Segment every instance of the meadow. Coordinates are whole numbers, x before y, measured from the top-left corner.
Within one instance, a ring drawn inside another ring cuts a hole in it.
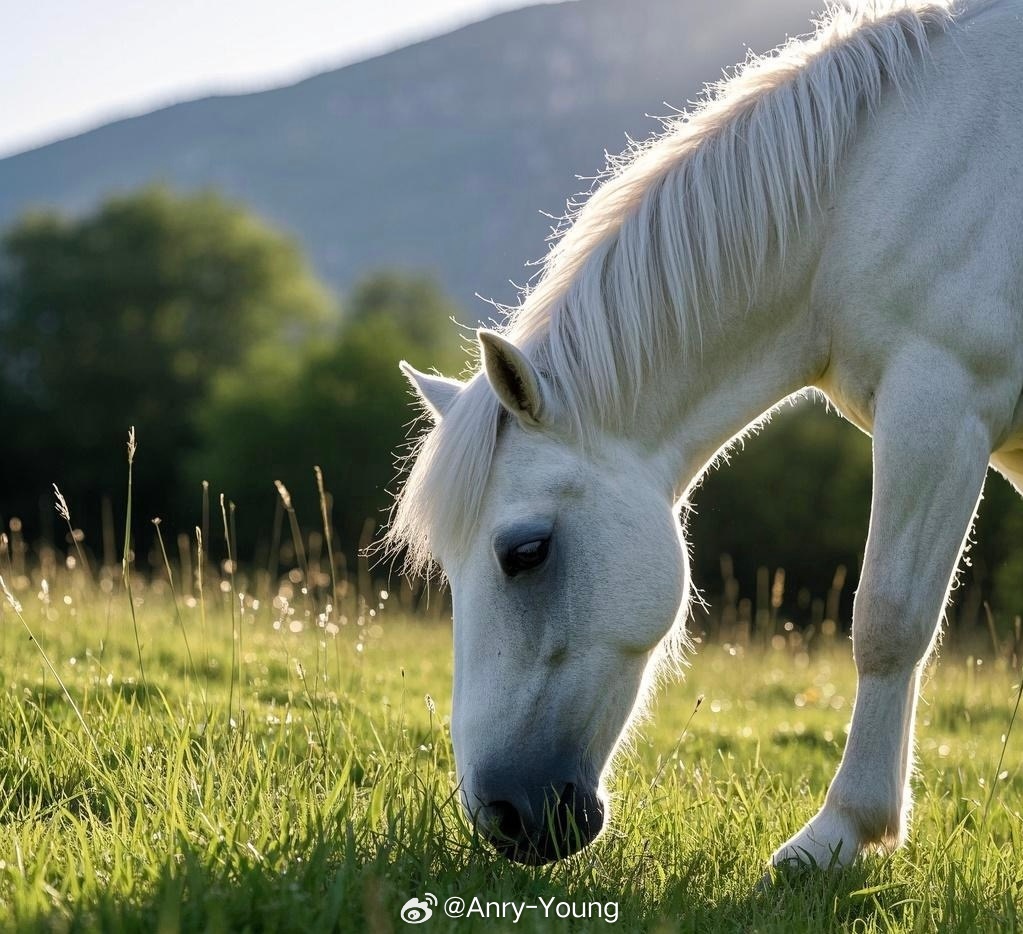
[[[439,900],[421,929],[436,931],[1013,931],[1023,915],[1023,778],[1019,766],[1022,735],[1008,733],[1018,690],[1018,663],[1008,648],[987,643],[972,653],[948,644],[929,671],[919,716],[917,799],[910,844],[888,857],[873,854],[845,872],[810,872],[759,886],[770,851],[817,809],[839,756],[855,688],[848,638],[826,624],[807,634],[783,627],[736,641],[701,639],[682,680],[665,681],[619,758],[611,783],[613,822],[597,843],[563,864],[527,868],[502,861],[477,839],[456,806],[450,730],[451,632],[435,599],[431,617],[410,617],[387,592],[335,581],[313,570],[246,578],[229,563],[207,565],[200,589],[194,571],[168,559],[165,575],[122,577],[120,568],[86,571],[87,556],[49,552],[30,563],[14,549],[0,561],[6,592],[0,617],[0,929],[12,931],[395,931],[410,928],[398,915],[410,898]],[[450,919],[443,910],[453,896],[469,908],[478,895],[481,913]],[[537,905],[497,919],[488,902]],[[557,918],[560,902],[589,918]]]

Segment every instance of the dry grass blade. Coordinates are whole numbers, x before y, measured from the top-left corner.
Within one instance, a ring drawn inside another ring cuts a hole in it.
[[[133,476],[133,465],[137,447],[135,429],[133,425],[129,431],[127,446],[128,465],[127,498],[124,541],[122,560],[122,576],[130,609],[140,674],[140,680],[143,690],[143,700],[148,702],[148,687],[143,660],[134,596],[132,589],[130,568],[132,547],[131,540]]]
[[[333,550],[333,537],[327,498],[322,470],[319,466],[315,466],[314,471],[316,479],[321,513],[321,517],[327,550],[330,569],[331,585],[331,598],[327,607],[327,621],[329,622],[336,612],[336,605],[338,597],[338,590],[335,561]]]
[[[72,527],[70,511],[66,500],[56,483],[52,483],[55,499],[55,507],[58,514],[67,524],[69,533],[78,555],[82,568],[88,576],[91,576],[91,569],[80,543],[80,534]]]

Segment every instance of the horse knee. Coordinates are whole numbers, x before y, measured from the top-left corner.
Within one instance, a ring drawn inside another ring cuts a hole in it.
[[[936,626],[936,614],[931,619],[928,607],[912,594],[872,589],[858,592],[855,602],[853,628],[853,649],[858,671],[862,674],[884,675],[907,670],[917,665],[928,654]]]

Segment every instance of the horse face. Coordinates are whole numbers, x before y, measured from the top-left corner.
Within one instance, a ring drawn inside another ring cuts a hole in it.
[[[596,838],[604,824],[608,804],[601,782],[617,744],[651,678],[651,670],[688,598],[687,558],[671,487],[638,448],[611,438],[584,448],[575,442],[542,375],[518,348],[492,332],[479,332],[486,379],[509,416],[500,430],[480,511],[469,540],[452,545],[448,554],[433,552],[449,579],[453,596],[455,667],[452,732],[462,803],[469,816],[502,854],[516,861],[542,863],[570,855]],[[464,385],[403,367],[435,421],[443,420],[460,398]]]
[[[502,431],[477,532],[462,557],[444,561],[453,594],[455,663],[452,733],[463,806],[501,854],[521,862],[545,862],[569,855],[592,841],[603,828],[607,807],[600,779],[643,691],[652,662],[687,598],[687,561],[669,492],[661,492],[636,452],[609,442],[599,454],[585,457],[563,442],[513,423]]]

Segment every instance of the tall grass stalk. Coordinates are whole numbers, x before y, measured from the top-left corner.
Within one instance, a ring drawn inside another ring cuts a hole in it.
[[[133,425],[129,431],[127,446],[128,466],[127,499],[124,544],[122,560],[122,576],[129,603],[138,658],[141,685],[143,689],[144,701],[148,702],[148,686],[143,661],[140,636],[130,573],[132,504],[133,488],[133,463],[137,448],[135,430]]]
[[[704,700],[704,695],[700,693],[697,697],[693,708],[689,715],[677,740],[667,757],[663,758],[657,771],[650,782],[650,790],[652,791],[657,785],[668,763],[675,757],[682,745],[688,732],[690,726],[696,714],[699,710]]]
[[[1017,670],[1020,681],[1016,696],[1014,707],[1005,733],[1002,742],[998,761],[988,792],[981,821],[982,826],[986,825],[991,804],[1001,777],[1005,754],[1010,736],[1023,698],[1023,670]]]
[[[331,598],[327,607],[327,622],[331,621],[332,616],[336,611],[336,604],[338,597],[338,590],[334,555],[332,544],[332,531],[322,469],[317,464],[314,468],[318,492],[322,520],[330,570],[331,586]]]
[[[189,669],[195,683],[199,686],[199,680],[188,638],[187,631],[180,609],[174,581],[174,577],[162,535],[160,518],[154,518],[152,522],[155,528],[158,542],[167,574],[175,616],[175,620],[181,631]],[[203,693],[203,704],[208,716],[208,697],[205,687],[200,686]]]
[[[220,493],[219,502],[228,559],[228,569],[231,585],[230,614],[232,635],[231,644],[231,666],[228,702],[228,725],[233,723],[233,702],[235,690],[236,680],[240,681],[241,632],[236,618],[235,607],[235,601],[237,593],[233,552],[224,494]]]
[[[209,683],[210,660],[207,630],[207,613],[205,597],[204,550],[204,536],[201,528],[197,526],[195,530],[197,546],[197,587],[199,595],[200,617],[200,624],[204,655],[206,689],[208,693]]]
[[[327,607],[325,628],[329,627],[332,621],[340,616],[337,605],[341,595],[338,584],[336,562],[333,550],[333,530],[330,518],[330,510],[321,467],[315,466],[315,471],[320,501],[321,514],[330,566],[331,586],[331,599]],[[336,637],[334,641],[337,682],[339,692],[343,690],[342,679],[342,662],[339,642]]]
[[[65,498],[55,482],[52,487],[55,495],[55,507],[57,512],[66,522],[71,539],[75,547],[81,566],[87,577],[91,577],[91,567],[79,541],[79,537],[75,532],[70,519],[70,511]]]
[[[288,517],[297,560],[302,576],[303,585],[308,605],[312,608],[313,596],[310,586],[309,569],[300,528],[289,491],[282,481],[276,480],[275,485]]]

